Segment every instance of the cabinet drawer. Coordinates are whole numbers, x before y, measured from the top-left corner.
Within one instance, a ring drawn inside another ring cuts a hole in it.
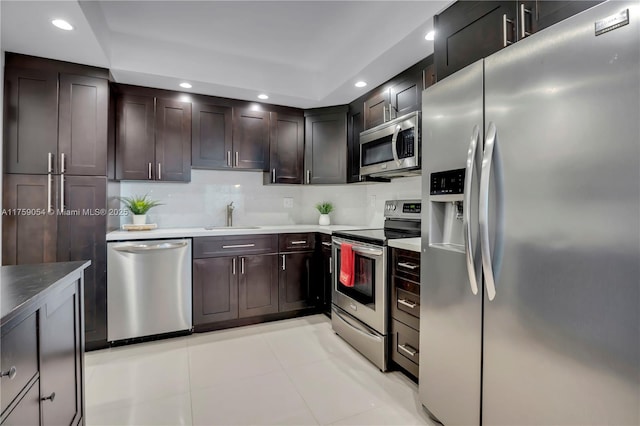
[[[402,322],[416,329],[419,329],[420,315],[420,286],[395,276],[392,279],[392,284],[391,313],[393,318]]]
[[[398,364],[417,377],[419,368],[419,332],[394,319],[392,322],[392,339],[391,358]]]
[[[0,368],[3,375],[1,378],[1,409],[3,412],[38,371],[38,345],[36,319],[36,313],[34,313],[11,329],[5,330],[7,326],[3,327],[1,341],[2,352],[0,358]]]
[[[193,251],[193,258],[203,258],[242,255],[277,253],[278,249],[278,235],[243,235],[241,236],[217,237],[204,237],[194,238]]]
[[[419,283],[420,281],[420,253],[401,249],[393,249],[392,258],[392,274]]]
[[[279,234],[279,252],[298,251],[304,251],[313,250],[315,247],[315,233],[295,233],[291,234]]]

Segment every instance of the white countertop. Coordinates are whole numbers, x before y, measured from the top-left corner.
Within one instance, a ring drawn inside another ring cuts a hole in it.
[[[367,229],[371,226],[339,225],[322,226],[315,224],[309,225],[289,225],[267,226],[260,226],[256,228],[242,228],[242,225],[235,228],[225,229],[206,230],[202,227],[168,228],[163,228],[147,231],[124,231],[120,230],[107,233],[106,238],[107,241],[122,241],[131,240],[154,239],[196,237],[222,236],[241,235],[271,234],[286,233],[311,232],[318,232],[329,234],[335,231],[359,229]]]
[[[420,236],[415,238],[390,239],[388,242],[388,246],[416,252],[421,252],[421,240]]]

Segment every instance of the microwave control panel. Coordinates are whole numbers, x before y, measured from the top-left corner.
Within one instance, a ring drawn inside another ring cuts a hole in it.
[[[444,195],[463,194],[464,192],[465,169],[458,169],[441,172],[432,173],[430,177],[430,195]]]

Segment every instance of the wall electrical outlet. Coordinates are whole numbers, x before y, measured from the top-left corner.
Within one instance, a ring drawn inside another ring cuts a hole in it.
[[[290,197],[284,197],[283,200],[283,207],[289,209],[294,207],[294,199]]]

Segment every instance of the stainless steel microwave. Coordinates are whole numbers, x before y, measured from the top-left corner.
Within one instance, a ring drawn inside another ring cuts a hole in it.
[[[418,111],[397,118],[360,133],[360,175],[375,177],[393,177],[420,174],[421,147],[420,128],[420,112]]]

